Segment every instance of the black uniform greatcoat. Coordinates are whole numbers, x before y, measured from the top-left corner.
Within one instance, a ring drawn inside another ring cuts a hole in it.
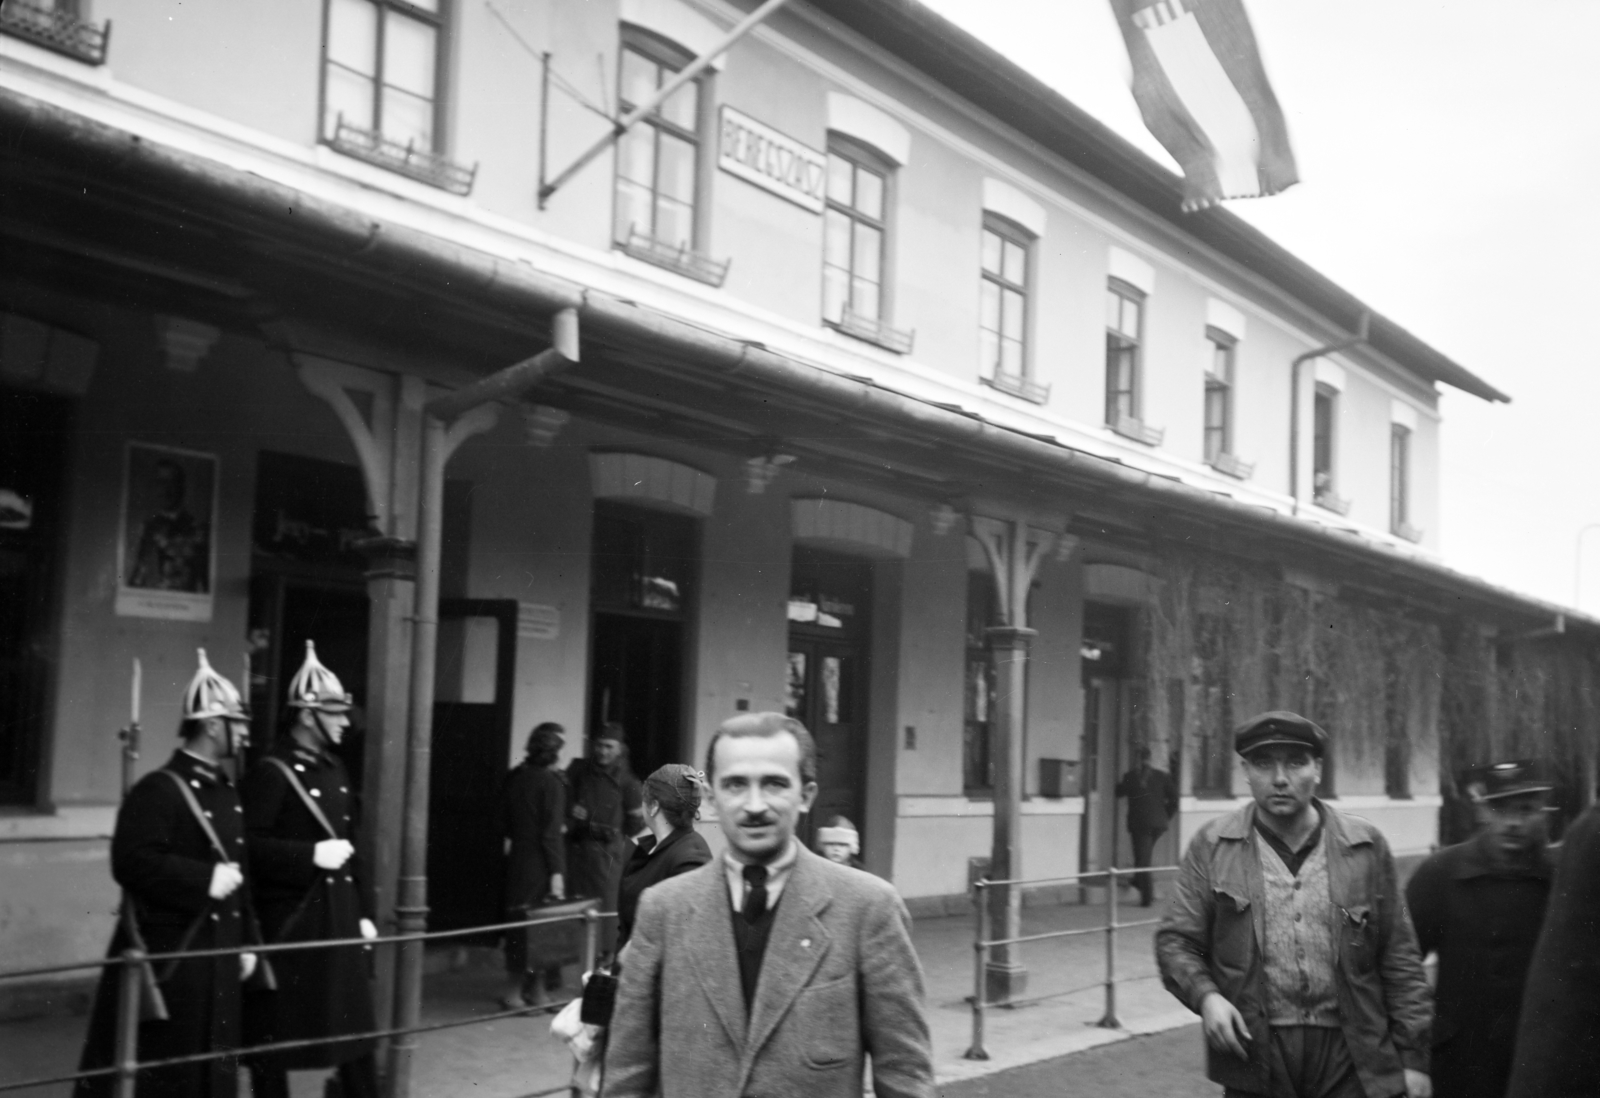
[[[336,872],[317,868],[313,859],[315,844],[329,838],[354,839],[354,794],[344,766],[336,757],[284,737],[268,754],[288,764],[337,833],[331,837],[305,805],[280,768],[264,759],[252,766],[241,787],[256,904],[264,936],[269,943],[359,938],[359,919],[371,916],[355,856]],[[366,1032],[376,1029],[366,949],[359,946],[273,953],[278,991],[245,996],[246,1034],[250,1045]],[[371,1051],[375,1041],[366,1039],[269,1054],[268,1062],[286,1070],[333,1067]]]
[[[711,861],[712,853],[704,838],[690,826],[676,829],[658,843],[653,836],[647,837],[636,846],[624,870],[619,889],[617,950],[621,949],[630,935],[640,897],[646,889],[662,881],[689,871]]]
[[[1565,832],[1544,925],[1528,973],[1516,1046],[1515,1062],[1506,1098],[1590,1098],[1600,1091],[1600,807],[1592,807]]]
[[[150,953],[223,948],[259,941],[244,886],[222,901],[210,900],[209,889],[218,854],[170,777],[156,771],[143,777],[132,787],[119,810],[111,846],[111,873],[130,901]],[[231,955],[159,964],[156,970],[170,1019],[141,1023],[138,1035],[138,1059],[146,1061],[240,1047],[240,958]],[[164,766],[188,784],[232,860],[244,867],[247,861],[240,801],[233,783],[216,765],[180,750]],[[139,1098],[233,1098],[237,1093],[237,1060],[224,1059],[139,1073],[136,1081]],[[113,1064],[120,966],[106,967],[97,991],[81,1065],[85,1070]],[[113,1076],[103,1076],[77,1084],[77,1098],[99,1098],[113,1094]],[[120,919],[108,955],[116,956],[132,944]]]
[[[1481,835],[1438,852],[1419,865],[1405,890],[1421,953],[1437,952],[1439,958],[1431,1071],[1436,1098],[1501,1098],[1509,1078],[1525,981],[1549,898],[1552,877],[1543,851],[1522,865],[1499,866],[1488,845],[1489,836]]]

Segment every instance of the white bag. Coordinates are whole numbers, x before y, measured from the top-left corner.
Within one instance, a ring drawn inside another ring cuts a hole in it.
[[[581,1018],[582,997],[571,1001],[556,1014],[551,1023],[551,1033],[567,1044],[575,1059],[572,1087],[585,1098],[594,1098],[598,1095],[605,1044],[605,1027],[582,1023]]]

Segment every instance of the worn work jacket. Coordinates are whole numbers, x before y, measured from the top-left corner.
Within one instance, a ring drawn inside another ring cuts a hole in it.
[[[1335,973],[1343,1035],[1367,1095],[1404,1094],[1404,1068],[1428,1071],[1431,1003],[1416,940],[1398,885],[1393,860],[1382,834],[1366,820],[1343,814],[1321,802],[1334,924]],[[1264,953],[1266,908],[1263,874],[1252,837],[1256,807],[1251,804],[1207,824],[1194,836],[1184,857],[1175,893],[1156,937],[1157,959],[1165,986],[1197,1014],[1206,995],[1217,990],[1241,1012],[1252,1036],[1248,1061],[1208,1047],[1208,1076],[1217,1083],[1249,1093],[1270,1094]]]

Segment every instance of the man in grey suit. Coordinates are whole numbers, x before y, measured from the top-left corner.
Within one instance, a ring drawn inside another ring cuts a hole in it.
[[[727,848],[723,857],[644,892],[623,963],[605,1063],[605,1095],[614,1098],[857,1098],[863,1093],[863,1059],[869,1057],[878,1098],[935,1098],[929,1032],[923,1013],[923,975],[910,941],[908,911],[890,885],[878,878],[831,862],[805,849],[794,837],[796,822],[817,798],[815,743],[802,723],[778,713],[739,714],[720,725],[708,747],[707,768]]]

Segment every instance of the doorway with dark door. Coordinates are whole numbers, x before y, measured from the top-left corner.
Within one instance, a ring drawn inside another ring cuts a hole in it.
[[[837,816],[847,817],[859,829],[864,827],[867,753],[869,658],[871,633],[872,563],[867,560],[804,546],[795,546],[788,609],[789,635],[786,675],[785,711],[805,725],[816,741],[819,797],[798,831],[801,841],[814,848],[815,830]]]
[[[1131,612],[1120,606],[1085,602],[1081,662],[1084,708],[1081,751],[1083,780],[1084,815],[1080,833],[1080,865],[1083,871],[1130,863],[1130,843],[1119,827],[1119,803],[1114,791],[1127,754],[1132,625]]]
[[[264,450],[258,456],[252,531],[252,569],[248,621],[251,678],[248,689],[253,718],[251,761],[261,757],[280,733],[287,718],[287,687],[304,660],[306,641],[314,641],[319,660],[335,673],[354,700],[353,729],[338,750],[358,791],[363,786],[364,708],[366,698],[370,605],[365,582],[365,562],[353,546],[367,532],[366,493],[356,466]]]
[[[44,749],[51,659],[48,638],[53,630],[59,534],[64,516],[64,471],[71,405],[59,397],[0,389],[0,805],[32,806],[38,800],[40,764]]]
[[[437,931],[498,923],[502,917],[503,847],[498,801],[509,767],[512,748],[512,709],[515,680],[517,602],[513,600],[444,599],[440,601],[430,777],[427,874],[429,882],[429,928]]]
[[[592,637],[588,700],[588,731],[591,736],[609,724],[621,724],[630,768],[641,780],[666,763],[689,762],[682,734],[685,702],[683,689],[698,549],[698,523],[688,516],[599,500],[595,505],[591,577]]]

